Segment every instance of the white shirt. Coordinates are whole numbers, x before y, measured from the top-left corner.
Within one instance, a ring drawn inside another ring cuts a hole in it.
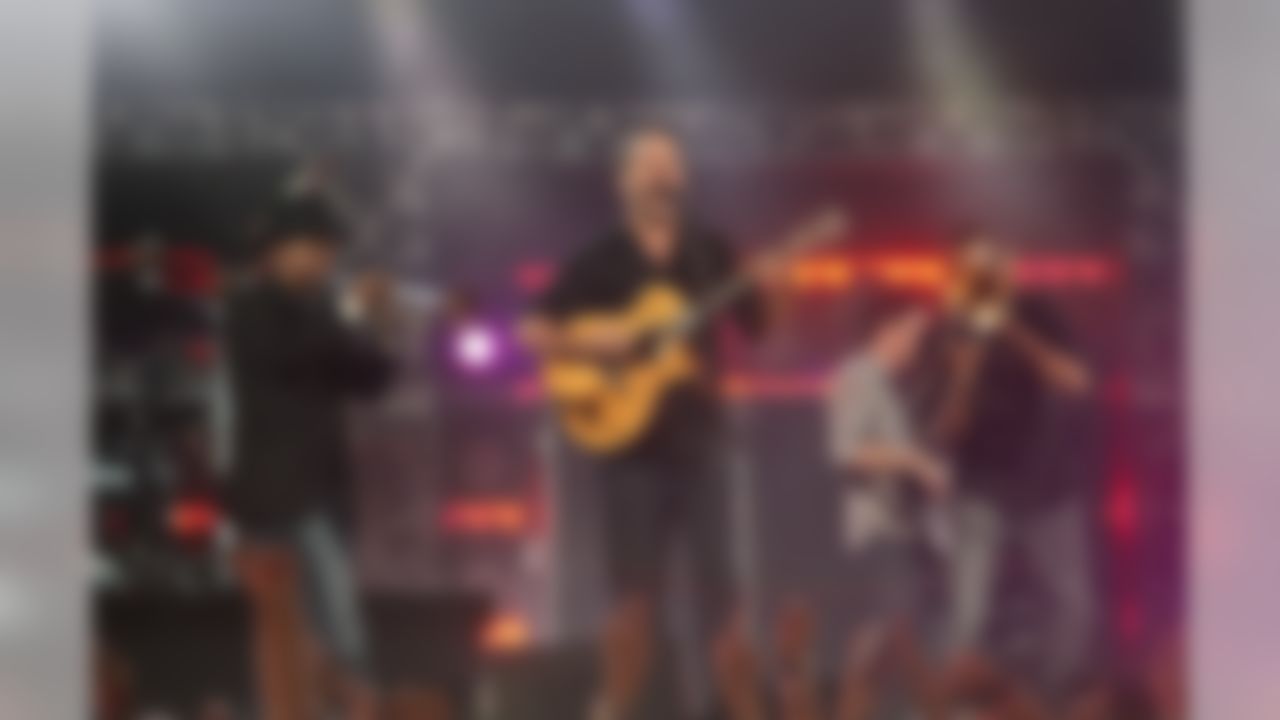
[[[849,468],[863,449],[871,444],[909,449],[919,445],[907,405],[889,373],[871,353],[861,352],[848,357],[835,371],[827,396],[827,447],[830,461],[843,470]],[[864,476],[869,481],[850,485],[843,495],[840,529],[843,543],[849,550],[859,550],[876,541],[904,539],[912,530],[895,502],[899,490],[894,485],[901,478]],[[932,535],[936,530],[931,527],[926,530]]]

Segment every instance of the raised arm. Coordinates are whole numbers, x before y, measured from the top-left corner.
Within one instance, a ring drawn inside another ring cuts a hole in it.
[[[971,420],[973,395],[986,350],[982,341],[975,337],[951,340],[943,350],[944,379],[938,406],[931,420],[930,431],[933,437],[944,445],[951,445],[963,436]]]
[[[1092,384],[1092,378],[1084,362],[1063,343],[1052,336],[1061,334],[1044,329],[1039,329],[1029,322],[1015,321],[1007,330],[1008,336],[1013,345],[1026,356],[1043,380],[1054,390],[1067,396],[1078,396],[1088,392]],[[1057,319],[1045,319],[1044,323],[1057,323]]]

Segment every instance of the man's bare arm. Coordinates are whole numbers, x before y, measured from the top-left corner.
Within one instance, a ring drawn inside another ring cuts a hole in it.
[[[1014,324],[1008,328],[1008,335],[1014,346],[1027,356],[1040,375],[1052,388],[1065,395],[1078,396],[1088,392],[1092,384],[1092,379],[1088,370],[1083,362],[1073,354],[1057,347],[1022,324]]]
[[[933,420],[931,430],[937,439],[948,445],[958,440],[963,434],[970,420],[973,391],[985,352],[984,346],[977,339],[970,339],[954,349],[951,357],[947,383],[940,406]]]
[[[848,469],[865,477],[905,477],[922,485],[929,491],[940,494],[945,493],[949,487],[949,478],[944,465],[918,449],[889,443],[872,442],[863,444],[854,451],[848,462]]]

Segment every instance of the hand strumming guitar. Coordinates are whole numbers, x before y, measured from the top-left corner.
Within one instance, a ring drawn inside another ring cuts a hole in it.
[[[634,351],[639,341],[639,337],[633,329],[624,325],[611,323],[597,326],[588,333],[584,333],[572,341],[573,347],[569,349],[573,354],[586,355],[608,361],[625,357]]]

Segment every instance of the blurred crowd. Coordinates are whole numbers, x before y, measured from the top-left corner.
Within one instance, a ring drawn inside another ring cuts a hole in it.
[[[712,652],[715,677],[726,720],[1182,720],[1187,718],[1182,644],[1174,639],[1125,671],[1097,671],[1060,696],[1051,698],[1015,670],[974,653],[940,665],[929,660],[909,622],[892,620],[862,626],[847,639],[844,664],[836,678],[822,676],[814,661],[815,641],[824,628],[809,603],[796,599],[778,614],[769,634],[770,642],[755,644],[743,623],[735,623],[718,640]],[[130,666],[125,659],[100,650],[95,667],[94,717],[100,720],[247,720],[255,715],[239,713],[229,698],[210,695],[193,715],[182,717],[165,712],[148,712],[139,701]],[[642,626],[633,617],[621,612],[609,620],[599,681],[606,692],[623,696],[640,692],[644,660],[640,655]],[[441,692],[430,688],[406,686],[387,690],[377,706],[349,716],[380,720],[456,720],[462,716]]]
[[[717,679],[731,720],[874,720],[882,718],[907,718],[925,720],[1177,720],[1185,717],[1179,648],[1170,646],[1138,669],[1125,675],[1100,674],[1080,681],[1077,687],[1055,697],[1040,691],[1023,675],[976,653],[961,655],[941,665],[929,661],[909,623],[898,621],[865,626],[849,637],[844,667],[830,686],[812,670],[811,653],[818,622],[802,602],[780,613],[774,626],[773,673],[762,673],[760,655],[739,628],[724,635],[715,648]],[[617,652],[613,671],[625,677],[629,654]]]

